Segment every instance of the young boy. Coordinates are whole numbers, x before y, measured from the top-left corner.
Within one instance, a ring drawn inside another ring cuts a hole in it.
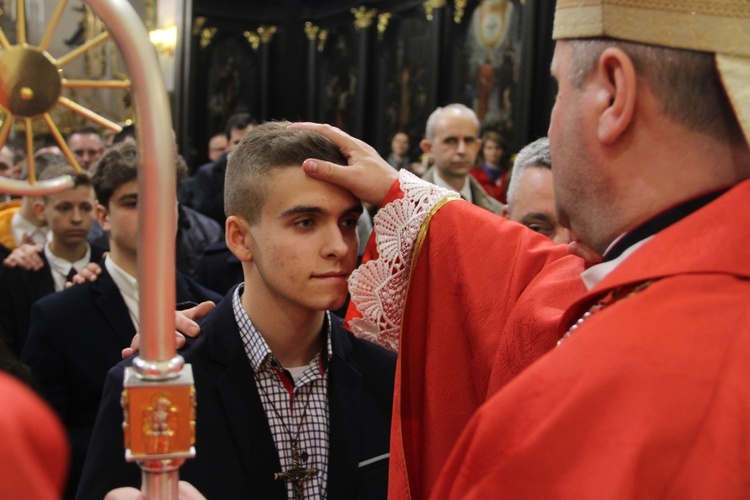
[[[101,258],[102,250],[89,245],[86,239],[93,223],[95,199],[91,178],[87,172],[78,173],[66,163],[48,166],[40,176],[40,180],[55,178],[64,175],[73,176],[75,184],[73,188],[58,193],[37,198],[33,205],[34,212],[39,219],[45,220],[52,235],[40,255],[44,262],[44,267],[37,271],[3,267],[0,271],[0,329],[5,336],[4,341],[19,356],[28,334],[31,307],[33,303],[44,296],[63,289],[70,276],[90,262]]]
[[[228,163],[225,192],[227,245],[243,264],[244,283],[234,287],[201,324],[202,333],[183,357],[192,366],[197,394],[197,456],[182,467],[179,475],[209,498],[295,498],[296,481],[282,479],[296,458],[310,476],[301,483],[304,498],[386,498],[390,423],[396,354],[350,335],[329,311],[345,303],[348,277],[356,265],[358,246],[356,228],[362,209],[360,201],[344,189],[308,178],[300,167],[303,159],[315,156],[338,162],[345,161],[335,146],[319,134],[286,129],[287,123],[267,123],[247,133]],[[122,485],[140,486],[140,471],[136,464],[125,464],[122,443],[120,396],[124,366],[118,365],[109,374],[79,492],[81,498],[101,497],[109,490]]]
[[[70,474],[65,498],[73,498],[82,469],[99,405],[107,371],[121,360],[121,350],[129,345],[139,324],[137,268],[138,193],[136,149],[131,143],[125,143],[109,149],[97,164],[93,180],[97,198],[96,215],[102,229],[110,234],[110,249],[101,266],[103,271],[96,281],[75,286],[40,301],[33,306],[29,337],[21,357],[30,367],[43,395],[56,411],[67,428],[73,450]],[[219,300],[219,296],[200,286],[178,272],[176,279],[177,302]]]

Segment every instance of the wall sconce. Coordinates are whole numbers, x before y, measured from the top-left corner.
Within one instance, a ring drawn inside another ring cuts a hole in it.
[[[176,47],[177,39],[177,29],[174,25],[167,28],[163,28],[152,30],[149,33],[150,40],[160,54],[167,54],[172,55]]]

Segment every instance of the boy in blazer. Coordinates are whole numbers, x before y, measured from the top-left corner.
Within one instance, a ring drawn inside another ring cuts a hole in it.
[[[233,153],[227,168],[225,194],[227,246],[242,263],[244,282],[231,289],[223,301],[201,322],[201,334],[184,355],[193,370],[197,395],[196,458],[185,463],[179,475],[209,498],[285,499],[290,498],[386,498],[391,407],[396,354],[353,336],[330,311],[341,307],[347,297],[347,278],[356,266],[358,248],[357,221],[362,211],[362,203],[347,190],[308,178],[300,166],[305,158],[322,156],[330,161],[345,162],[335,145],[317,133],[287,129],[287,122],[267,123],[249,132]],[[79,498],[100,498],[115,486],[140,486],[140,469],[124,460],[121,425],[123,416],[119,401],[125,361],[110,371],[80,487]],[[306,479],[292,480],[293,461],[298,463]]]
[[[110,236],[109,254],[101,262],[101,273],[96,281],[74,286],[37,302],[33,307],[28,340],[21,357],[30,367],[42,394],[55,410],[66,427],[72,448],[71,468],[64,498],[74,498],[101,399],[101,395],[108,370],[121,360],[121,350],[130,345],[139,323],[137,270],[138,202],[137,160],[135,146],[125,142],[108,150],[96,165],[93,180],[96,196],[96,215],[101,226]],[[176,296],[178,302],[220,301],[220,296],[200,286],[178,271],[176,277]]]
[[[44,296],[63,289],[66,281],[76,272],[92,261],[97,262],[104,251],[87,243],[87,237],[94,220],[95,195],[90,174],[86,172],[76,172],[67,162],[49,165],[39,176],[40,180],[69,175],[74,178],[74,187],[61,192],[36,198],[33,204],[34,213],[41,220],[45,220],[51,235],[39,255],[44,265],[40,270],[27,270],[20,267],[12,268],[0,267],[0,333],[6,344],[16,355],[20,355],[28,334],[32,304]]]

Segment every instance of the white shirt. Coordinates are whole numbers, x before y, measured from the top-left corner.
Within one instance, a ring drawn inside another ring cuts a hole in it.
[[[131,319],[136,330],[139,330],[139,311],[138,302],[139,298],[138,283],[137,279],[129,274],[120,267],[108,256],[105,258],[105,267],[119,290],[123,298]]]
[[[458,191],[462,198],[468,202],[473,203],[473,200],[470,182],[468,174],[464,179],[464,184],[461,190]],[[444,180],[439,174],[439,171],[435,167],[434,176],[434,184],[440,187],[451,190],[456,191],[453,187],[447,184]]]
[[[581,277],[588,291],[592,289],[609,274],[615,269],[633,253],[654,236],[650,236],[632,245],[622,252],[622,254],[613,260],[604,262],[594,265],[582,272]],[[621,238],[625,235],[621,235],[606,249],[605,255]]]
[[[60,291],[64,289],[67,278],[72,267],[78,271],[82,269],[90,262],[91,256],[91,249],[90,245],[86,244],[87,250],[82,258],[72,263],[55,255],[50,248],[50,242],[45,244],[44,250],[45,256],[49,264],[56,291]]]
[[[48,237],[49,233],[49,228],[46,226],[37,226],[23,217],[19,210],[12,216],[11,223],[11,233],[17,245],[21,245],[23,242],[24,236],[28,234],[33,241],[34,244],[46,244],[52,236]]]

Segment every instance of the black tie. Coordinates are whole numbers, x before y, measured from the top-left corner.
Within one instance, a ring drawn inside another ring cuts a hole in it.
[[[71,281],[72,281],[74,276],[77,274],[77,269],[76,271],[75,267],[71,267],[71,268],[66,278],[66,282]]]

